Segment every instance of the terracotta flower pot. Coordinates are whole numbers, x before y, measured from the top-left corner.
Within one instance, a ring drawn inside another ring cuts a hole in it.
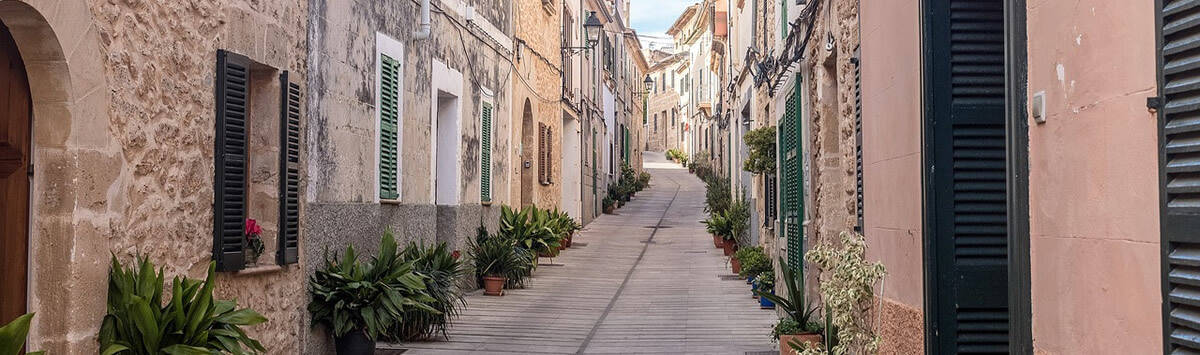
[[[780,350],[780,355],[790,355],[794,353],[791,350],[790,344],[794,341],[801,344],[808,344],[814,346],[820,346],[822,343],[822,338],[820,334],[814,333],[809,333],[805,334],[781,335],[779,340]]]
[[[740,260],[736,257],[732,257],[731,259],[731,263],[732,271],[734,274],[740,274],[741,268]]]
[[[555,248],[548,251],[539,251],[538,256],[541,257],[545,257],[550,258],[557,257],[560,249]]]
[[[722,247],[724,256],[731,256],[735,250],[736,252],[737,246],[736,241],[731,239],[727,239],[722,241]]]
[[[502,296],[504,286],[507,282],[507,277],[491,276],[484,276],[484,288],[485,290],[484,295],[493,296]]]
[[[714,247],[719,249],[722,248],[723,244],[723,239],[719,236],[715,234],[712,234],[713,241],[714,243]]]
[[[603,213],[606,214],[614,214],[615,208],[615,206],[614,205],[610,205],[603,208]]]
[[[572,234],[567,235],[564,244],[566,248],[570,248],[572,244],[574,232],[570,233]]]

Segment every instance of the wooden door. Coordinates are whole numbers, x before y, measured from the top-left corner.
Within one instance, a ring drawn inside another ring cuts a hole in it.
[[[29,198],[29,174],[31,105],[28,81],[20,55],[7,27],[0,23],[0,325],[26,312],[28,234]]]
[[[534,124],[531,102],[527,99],[524,104],[522,119],[522,128],[521,170],[521,197],[520,202],[522,207],[533,205],[533,196],[534,178],[538,171],[532,168],[535,163],[533,159],[539,159],[541,157],[536,157],[537,150],[535,145],[537,142],[534,131]]]

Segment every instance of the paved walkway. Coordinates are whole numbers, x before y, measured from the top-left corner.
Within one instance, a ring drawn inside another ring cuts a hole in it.
[[[745,282],[732,276],[727,263],[699,222],[704,217],[704,184],[677,165],[666,163],[662,155],[646,152],[646,167],[653,176],[651,186],[615,214],[601,216],[576,235],[574,247],[563,252],[550,266],[544,258],[526,289],[508,290],[504,297],[487,297],[477,293],[468,297],[468,305],[450,330],[449,340],[390,345],[409,354],[519,353],[526,354],[620,353],[737,354],[776,350],[767,333],[776,318],[774,311],[759,309]]]

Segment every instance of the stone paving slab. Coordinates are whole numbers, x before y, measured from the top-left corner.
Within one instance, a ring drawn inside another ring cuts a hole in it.
[[[539,267],[525,289],[507,290],[504,297],[490,297],[476,293],[467,297],[468,305],[449,330],[449,340],[380,345],[381,354],[399,353],[385,349],[403,349],[405,354],[737,354],[776,350],[767,335],[776,318],[775,311],[759,309],[744,280],[722,280],[731,273],[726,259],[712,244],[700,221],[704,218],[704,184],[677,165],[666,163],[661,154],[645,153],[646,169],[653,175],[652,187],[641,192],[616,215],[603,215],[575,236],[576,245],[552,260],[543,259]]]

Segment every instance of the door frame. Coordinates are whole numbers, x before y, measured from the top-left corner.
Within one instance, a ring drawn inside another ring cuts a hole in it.
[[[1028,173],[1027,66],[1026,0],[1004,0],[1005,48],[1005,126],[1007,182],[1008,266],[1009,337],[1010,353],[1032,354],[1031,309],[1031,276],[1030,261]],[[936,252],[936,239],[932,226],[936,226],[934,214],[929,212],[933,203],[934,191],[928,167],[934,164],[935,143],[931,139],[934,127],[925,119],[934,113],[928,105],[922,105],[921,118],[921,146],[922,225],[924,310],[924,341],[926,354],[942,354],[938,346],[938,287],[939,267]],[[935,93],[929,88],[933,73],[929,69],[930,48],[926,46],[933,36],[925,20],[930,10],[931,0],[922,0],[919,13],[921,26],[921,102],[932,102]]]

